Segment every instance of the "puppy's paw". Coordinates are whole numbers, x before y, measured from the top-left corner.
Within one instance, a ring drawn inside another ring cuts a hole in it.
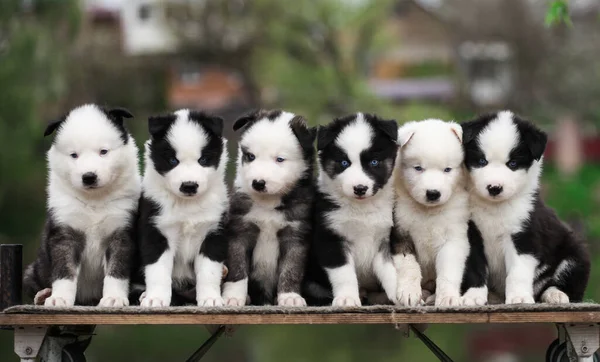
[[[482,306],[486,304],[487,300],[483,298],[479,297],[475,297],[463,296],[461,300],[461,304],[465,306]]]
[[[487,304],[488,291],[486,287],[478,287],[476,288],[474,287],[467,290],[462,297],[461,302],[462,300],[462,305],[467,306],[481,306]]]
[[[62,296],[50,296],[45,300],[44,305],[45,306],[58,307],[69,307],[74,305],[74,301],[69,298]]]
[[[426,295],[425,293],[423,294],[428,296],[426,297],[424,297],[424,304],[430,306],[436,305],[435,304],[436,298],[436,294],[431,292],[427,291]]]
[[[305,300],[303,297],[296,293],[281,293],[283,294],[279,294],[277,298],[277,302],[279,306],[294,306],[298,307],[305,306],[307,305]]]
[[[128,298],[124,297],[114,296],[104,296],[100,301],[98,305],[100,307],[121,307],[128,306],[129,302]]]
[[[419,284],[415,285],[401,284],[399,283],[397,291],[397,304],[403,306],[417,306],[422,304],[422,290]]]
[[[51,296],[52,292],[52,288],[46,288],[37,292],[34,298],[34,304],[37,305],[44,305],[45,302],[47,298]]]
[[[241,298],[229,297],[224,299],[225,305],[230,306],[244,306],[246,303],[246,298]]]
[[[145,294],[143,300],[141,296],[140,299],[140,306],[143,307],[151,307],[149,308],[156,307],[168,307],[170,304],[170,297],[166,296],[162,296],[152,295]]]
[[[453,306],[457,306],[461,305],[461,297],[458,295],[449,294],[443,293],[436,293],[435,301],[435,305],[437,306],[446,307]]]
[[[558,304],[562,304],[569,303],[570,300],[568,296],[563,292],[557,288],[555,287],[549,287],[549,288],[545,290],[541,297],[541,301],[545,303]]]
[[[332,303],[332,306],[343,307],[357,307],[361,306],[361,302],[359,297],[357,296],[337,296],[339,297],[335,297]]]
[[[530,295],[518,295],[516,296],[507,296],[506,299],[505,303],[508,304],[534,304],[535,302],[534,297]]]
[[[225,302],[223,298],[219,296],[215,296],[213,297],[206,297],[198,298],[197,301],[197,305],[201,307],[220,307],[225,305]]]

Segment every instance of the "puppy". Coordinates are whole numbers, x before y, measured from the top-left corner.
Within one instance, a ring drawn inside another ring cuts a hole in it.
[[[584,244],[542,201],[539,194],[539,181],[547,136],[531,123],[508,111],[484,115],[472,121],[462,124],[466,166],[469,174],[470,208],[473,223],[474,235],[482,239],[490,271],[490,286],[492,290],[504,296],[506,303],[533,303],[537,301],[553,303],[581,302],[588,281],[590,264],[588,252]]]
[[[26,269],[24,282],[27,294],[35,295],[34,303],[49,306],[72,306],[76,304],[97,304],[101,306],[128,306],[129,280],[136,246],[132,238],[141,186],[138,164],[138,150],[133,139],[125,129],[123,118],[133,118],[128,111],[121,109],[106,110],[96,105],[88,104],[74,109],[61,118],[50,123],[44,132],[45,137],[56,132],[52,145],[47,154],[49,173],[48,181],[47,216],[41,245],[37,259]]]
[[[398,140],[401,148],[401,158],[398,162],[395,184],[397,198],[394,211],[397,237],[393,248],[400,248],[394,258],[394,263],[398,272],[398,285],[397,296],[399,304],[414,306],[421,302],[421,285],[435,284],[435,303],[441,306],[454,306],[462,303],[483,305],[487,300],[486,267],[482,244],[474,240],[475,245],[470,245],[467,234],[469,218],[468,193],[465,188],[462,141],[462,129],[458,123],[431,119],[418,122],[410,122],[400,127]],[[427,290],[428,294],[434,290]]]
[[[146,307],[170,306],[174,292],[182,301],[175,304],[187,302],[185,294],[195,288],[196,303],[200,306],[223,306],[220,288],[227,246],[224,234],[228,205],[228,193],[225,181],[225,172],[228,159],[225,140],[222,136],[223,122],[221,118],[204,113],[185,109],[163,116],[150,117],[148,122],[150,138],[145,145],[145,170],[143,180],[143,194],[140,204],[140,253],[146,288],[140,299],[141,306]]]
[[[303,117],[278,110],[268,111],[260,110],[242,117],[235,122],[233,130],[243,130],[238,148],[237,169],[230,212],[228,266],[229,270],[222,294],[228,305],[240,306],[246,304],[248,295],[253,305],[274,304],[289,306],[306,306],[304,298],[300,295],[311,228],[310,218],[314,193],[313,169],[315,129],[309,128]]]
[[[383,289],[389,301],[396,301],[397,279],[390,248],[390,234],[393,224],[392,214],[394,201],[393,182],[388,182],[392,175],[397,152],[397,123],[392,120],[383,120],[372,114],[358,113],[337,119],[328,125],[319,127],[317,144],[320,173],[318,181],[318,192],[315,203],[314,234],[312,249],[316,267],[311,265],[310,278],[305,289],[317,300],[327,300],[335,306],[358,306],[362,304],[360,292],[375,293]]]

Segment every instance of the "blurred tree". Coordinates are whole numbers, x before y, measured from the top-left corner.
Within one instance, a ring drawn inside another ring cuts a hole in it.
[[[64,76],[65,72],[66,48],[77,32],[79,13],[79,2],[75,0],[62,1],[42,0],[23,1],[19,0],[2,0],[0,4],[0,84],[0,153],[4,156],[0,157],[0,216],[0,241],[23,242],[23,238],[39,232],[37,227],[32,228],[27,217],[43,211],[43,203],[38,202],[44,197],[44,157],[40,145],[44,124],[40,119],[57,116],[53,111],[51,117],[41,114],[44,107],[57,99],[65,90]]]

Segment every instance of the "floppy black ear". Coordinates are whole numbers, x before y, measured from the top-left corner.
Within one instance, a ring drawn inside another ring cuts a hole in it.
[[[398,125],[396,121],[394,120],[382,120],[376,117],[376,124],[378,128],[392,140],[397,143],[398,135]]]
[[[317,148],[319,151],[322,150],[334,141],[336,136],[332,129],[331,124],[330,125],[324,126],[318,126],[317,133]]]
[[[233,126],[233,130],[236,131],[244,127],[249,123],[253,122],[257,120],[257,115],[259,114],[260,110],[254,110],[236,120]]]
[[[314,143],[316,136],[316,127],[308,127],[307,121],[301,116],[297,115],[289,123],[292,130],[294,134],[297,138],[302,148],[306,151],[314,149]]]
[[[467,144],[474,140],[479,130],[478,126],[477,121],[469,121],[461,123],[462,133],[462,142],[463,144]]]
[[[155,139],[163,137],[171,125],[176,119],[176,116],[173,114],[167,114],[169,115],[150,116],[148,119],[148,126],[149,132],[153,139]]]
[[[206,113],[197,111],[193,111],[189,113],[189,118],[194,120],[201,124],[214,134],[220,137],[222,136],[224,124],[224,120],[221,117]]]
[[[132,118],[134,117],[132,113],[127,110],[128,109],[117,107],[119,108],[115,108],[108,110],[108,114],[115,117],[120,119],[125,118]]]
[[[67,118],[67,115],[65,115],[59,118],[60,119],[50,121],[47,126],[44,133],[44,137],[45,137],[51,134],[57,130]]]
[[[540,160],[545,150],[547,142],[547,134],[532,124],[528,122],[523,124],[522,131],[522,136],[524,141],[531,153],[535,160]]]

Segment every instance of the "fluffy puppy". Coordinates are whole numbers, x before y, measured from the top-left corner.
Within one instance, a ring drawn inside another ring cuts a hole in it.
[[[395,186],[397,198],[394,211],[396,236],[392,246],[398,250],[393,260],[398,272],[398,284],[397,297],[400,304],[413,306],[421,303],[421,285],[435,285],[435,299],[435,304],[443,306],[483,304],[487,301],[486,268],[483,245],[475,240],[471,246],[467,236],[469,217],[468,194],[465,188],[462,141],[462,129],[458,123],[431,119],[418,122],[408,122],[398,130],[398,139],[401,149],[401,159],[397,163]],[[429,294],[434,292],[425,288]]]
[[[47,154],[49,172],[47,192],[47,216],[41,245],[37,258],[26,270],[24,280],[27,295],[35,295],[34,303],[49,306],[71,306],[75,304],[97,304],[101,306],[128,306],[129,280],[135,253],[135,244],[132,237],[141,188],[141,184],[138,166],[138,150],[133,139],[124,128],[123,118],[133,118],[125,109],[104,109],[90,103],[74,109],[59,119],[50,123],[44,132],[45,137],[56,132],[52,145]]]
[[[397,152],[397,123],[392,120],[383,120],[372,114],[358,113],[337,119],[328,125],[319,127],[317,144],[320,173],[318,181],[318,192],[315,203],[314,234],[312,249],[316,265],[310,267],[310,280],[307,284],[307,292],[318,301],[331,303],[335,306],[358,306],[362,305],[360,292],[378,293],[382,288],[390,302],[396,300],[397,279],[390,248],[390,234],[393,224],[392,214],[394,201],[393,182],[388,182],[392,175]]]
[[[174,292],[185,301],[186,292],[195,290],[196,303],[200,306],[223,306],[220,287],[227,247],[224,231],[228,206],[228,195],[225,179],[225,171],[228,159],[225,140],[222,136],[223,122],[221,118],[201,112],[184,109],[164,116],[150,117],[148,122],[150,138],[145,145],[145,170],[143,180],[143,193],[140,205],[140,253],[146,288],[140,299],[141,306],[146,307],[170,306]]]
[[[299,306],[306,305],[304,298],[300,295],[301,283],[303,279],[311,225],[310,221],[314,188],[313,172],[315,128],[309,128],[304,117],[278,110],[269,111],[259,110],[242,117],[235,122],[233,130],[243,130],[238,148],[237,169],[230,212],[228,267],[229,271],[223,290],[223,295],[227,305],[245,305],[248,297],[253,305],[274,304],[289,306]]]
[[[469,173],[470,207],[473,223],[473,236],[479,237],[483,242],[490,272],[490,288],[505,298],[506,303],[533,303],[539,301],[550,303],[561,303],[581,301],[587,284],[590,267],[589,255],[584,243],[544,204],[539,195],[539,181],[547,136],[531,123],[508,111],[482,115],[474,120],[462,124],[466,166]]]

